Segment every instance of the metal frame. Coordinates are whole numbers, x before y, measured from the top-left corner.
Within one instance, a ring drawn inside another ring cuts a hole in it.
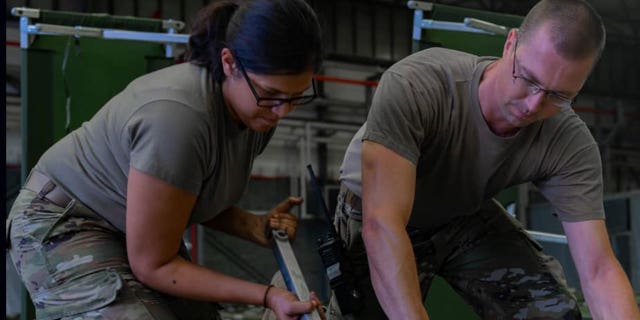
[[[415,40],[422,40],[422,29],[430,29],[456,31],[464,32],[488,34],[493,35],[507,35],[509,31],[509,28],[479,19],[466,17],[463,22],[456,22],[440,21],[429,19],[424,19],[424,11],[429,11],[433,10],[433,4],[428,2],[416,1],[408,1],[407,4],[408,8],[414,10],[413,30],[412,39]]]
[[[30,42],[30,35],[68,35],[76,37],[91,37],[116,40],[126,40],[150,42],[165,43],[165,57],[173,57],[175,50],[175,45],[180,43],[184,44],[188,43],[189,35],[175,33],[185,28],[184,22],[170,19],[161,21],[163,29],[167,30],[167,33],[146,32],[122,30],[118,29],[97,28],[80,26],[68,26],[38,23],[32,25],[30,20],[40,18],[40,10],[38,9],[20,7],[11,9],[11,14],[20,18],[20,47],[24,49],[29,48]]]

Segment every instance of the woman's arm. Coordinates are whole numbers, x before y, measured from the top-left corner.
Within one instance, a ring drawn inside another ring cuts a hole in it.
[[[139,281],[152,288],[167,294],[200,300],[262,305],[267,286],[237,279],[195,264],[178,256],[181,238],[196,200],[196,196],[131,167],[129,174],[127,197],[126,236],[127,252],[132,271]],[[292,315],[309,312],[317,305],[317,301],[298,302],[293,294],[285,290],[274,288],[269,291],[267,304],[279,317],[286,318]]]
[[[289,213],[293,207],[300,205],[304,199],[297,197],[289,197],[280,203],[264,215],[256,215],[237,207],[233,206],[221,213],[211,220],[202,224],[207,227],[227,233],[258,244],[264,246],[269,246],[268,229],[285,230],[288,234],[290,239],[294,239],[297,229],[297,218]]]

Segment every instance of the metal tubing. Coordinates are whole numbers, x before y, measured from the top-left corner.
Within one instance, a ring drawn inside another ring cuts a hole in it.
[[[551,242],[555,243],[568,244],[567,237],[564,235],[562,235],[531,230],[527,230],[525,231],[535,239],[541,241]]]
[[[422,34],[422,26],[423,14],[423,10],[416,9],[414,12],[413,29],[412,39],[415,40],[421,40]]]
[[[20,47],[23,49],[28,49],[29,45],[29,36],[28,29],[30,21],[29,22],[30,19],[26,16],[21,16],[20,19]]]
[[[111,29],[104,29],[103,33],[104,39],[111,39],[132,40],[152,42],[165,43],[188,43],[189,35],[181,34],[154,33],[150,32],[142,32],[130,31]]]
[[[464,23],[449,22],[445,21],[440,21],[429,19],[424,19],[420,24],[421,28],[428,29],[432,29],[445,30],[465,32],[475,33],[490,34],[494,34],[491,32],[466,26]]]

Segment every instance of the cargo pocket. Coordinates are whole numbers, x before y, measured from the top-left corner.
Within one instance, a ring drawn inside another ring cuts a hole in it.
[[[57,222],[48,232],[42,242],[42,248],[47,270],[52,280],[59,285],[63,285],[67,282],[73,282],[77,278],[92,273],[112,268],[118,269],[123,268],[129,268],[126,251],[126,241],[123,235],[112,230],[102,218],[85,214],[88,209],[78,204],[71,204]]]
[[[9,251],[15,267],[30,293],[38,288],[49,284],[51,279],[47,277],[42,247],[42,238],[50,227],[60,216],[64,208],[54,206],[43,200],[36,197],[35,193],[23,188],[14,202],[7,220],[7,226],[6,241],[11,247]]]
[[[118,291],[122,288],[123,284],[119,274],[113,270],[109,269],[87,274],[66,283],[45,289],[45,288],[30,293],[36,308],[36,315],[38,319],[53,319],[71,316],[77,314],[99,309],[112,303],[116,299]]]

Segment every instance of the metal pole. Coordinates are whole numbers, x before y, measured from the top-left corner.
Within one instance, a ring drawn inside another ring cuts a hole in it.
[[[294,293],[300,301],[307,301],[310,297],[310,293],[305,281],[302,273],[289,241],[287,233],[281,230],[272,230],[272,234],[274,242],[273,250],[281,272],[283,276],[288,289]],[[302,314],[301,319],[308,320],[320,320],[319,312],[315,309],[312,313],[303,315]]]

